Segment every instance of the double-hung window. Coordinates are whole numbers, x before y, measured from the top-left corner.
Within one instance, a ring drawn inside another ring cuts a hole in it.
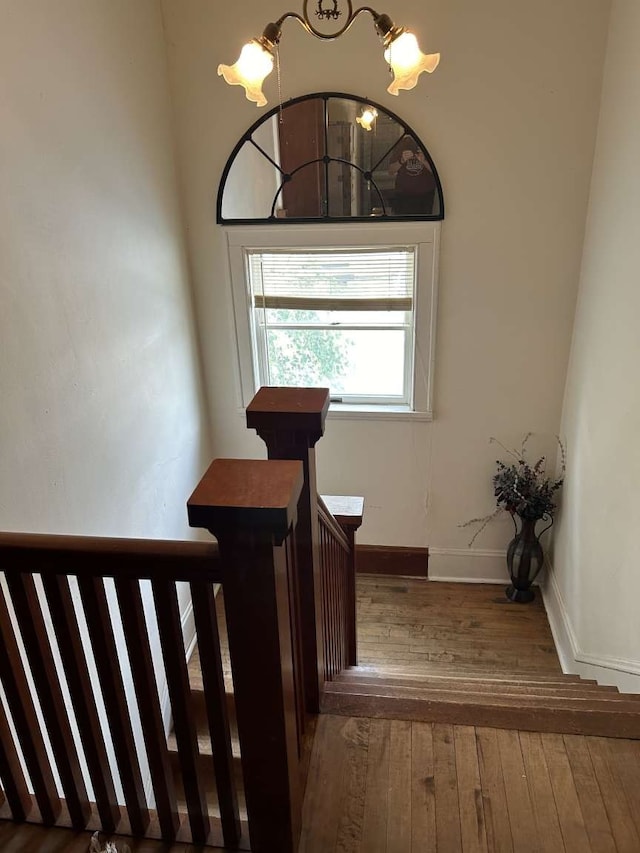
[[[313,227],[232,230],[228,231],[243,402],[245,406],[260,385],[329,387],[333,412],[399,415],[419,412],[427,418],[430,414],[435,288],[435,223],[375,225],[363,227]]]

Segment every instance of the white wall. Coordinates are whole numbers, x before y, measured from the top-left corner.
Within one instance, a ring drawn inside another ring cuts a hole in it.
[[[0,530],[159,538],[190,538],[185,503],[211,457],[195,340],[183,229],[176,181],[166,56],[160,5],[154,0],[2,0],[0,44]],[[188,588],[179,594],[188,634],[191,630]],[[131,677],[123,654],[125,684],[131,696]],[[134,711],[134,729],[140,743],[140,728]]]
[[[188,538],[185,503],[210,457],[201,400],[183,236],[176,184],[165,49],[159,5],[151,0],[2,0],[0,48],[0,529],[99,535]]]
[[[640,622],[637,599],[639,549],[637,533],[640,514],[640,387],[638,376],[640,361],[640,286],[640,206],[640,5],[634,0],[614,0],[575,328],[563,415],[563,429],[568,441],[568,466],[562,513],[556,536],[553,575],[547,589],[547,602],[566,668],[640,692]]]
[[[370,18],[364,16],[336,43],[323,43],[305,34],[294,21],[285,22],[281,51],[283,98],[321,90],[345,91],[372,98],[400,114],[421,136],[433,156],[443,181],[447,214],[442,233],[434,424],[329,421],[327,434],[319,446],[319,486],[326,493],[365,494],[367,509],[360,542],[431,547],[433,573],[442,576],[499,576],[505,573],[503,550],[512,533],[508,522],[494,524],[477,544],[480,551],[468,552],[469,531],[458,529],[459,522],[493,509],[490,481],[496,455],[488,440],[493,434],[510,443],[531,430],[550,436],[558,430],[574,309],[595,136],[609,8],[609,0],[544,0],[536,5],[493,0],[480,4],[460,0],[444,3],[398,0],[391,11],[398,23],[410,25],[419,33],[424,51],[442,51],[440,68],[413,91],[394,98],[385,92],[389,77]],[[277,0],[248,0],[241,8],[202,0],[163,0],[178,137],[179,158],[216,456],[262,454],[262,443],[246,433],[240,412],[228,270],[222,229],[215,224],[214,200],[223,166],[237,139],[260,114],[237,87],[229,87],[215,74],[218,62],[234,62],[243,42],[290,6]],[[277,102],[276,73],[265,85],[271,106]]]

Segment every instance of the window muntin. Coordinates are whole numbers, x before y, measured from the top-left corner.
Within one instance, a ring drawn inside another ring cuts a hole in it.
[[[303,386],[308,385],[329,386],[333,401],[344,403],[411,406],[414,338],[414,306],[416,251],[415,247],[386,247],[328,248],[309,250],[245,250],[245,256],[250,302],[255,371],[260,384]]]

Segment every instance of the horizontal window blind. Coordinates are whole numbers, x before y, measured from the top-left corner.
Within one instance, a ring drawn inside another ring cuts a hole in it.
[[[415,249],[411,247],[350,250],[333,249],[317,251],[303,250],[297,251],[249,250],[246,254],[253,301],[257,308],[374,311],[412,311],[415,269]]]

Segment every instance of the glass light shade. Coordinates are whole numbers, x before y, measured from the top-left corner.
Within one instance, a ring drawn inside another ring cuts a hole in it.
[[[371,131],[373,127],[373,124],[378,116],[378,113],[376,109],[372,107],[365,107],[362,111],[361,115],[356,117],[356,121],[365,131]]]
[[[390,94],[398,95],[400,89],[410,90],[416,86],[419,75],[424,71],[433,72],[436,68],[440,60],[440,53],[426,55],[420,50],[415,34],[405,31],[388,45],[384,53],[384,58],[393,71],[394,79],[387,90]]]
[[[239,58],[235,64],[231,66],[220,64],[218,68],[218,75],[223,76],[226,82],[231,85],[242,85],[245,89],[247,99],[256,103],[258,107],[265,106],[267,100],[262,90],[263,81],[273,69],[274,59],[272,54],[256,40],[252,40],[243,47]]]

